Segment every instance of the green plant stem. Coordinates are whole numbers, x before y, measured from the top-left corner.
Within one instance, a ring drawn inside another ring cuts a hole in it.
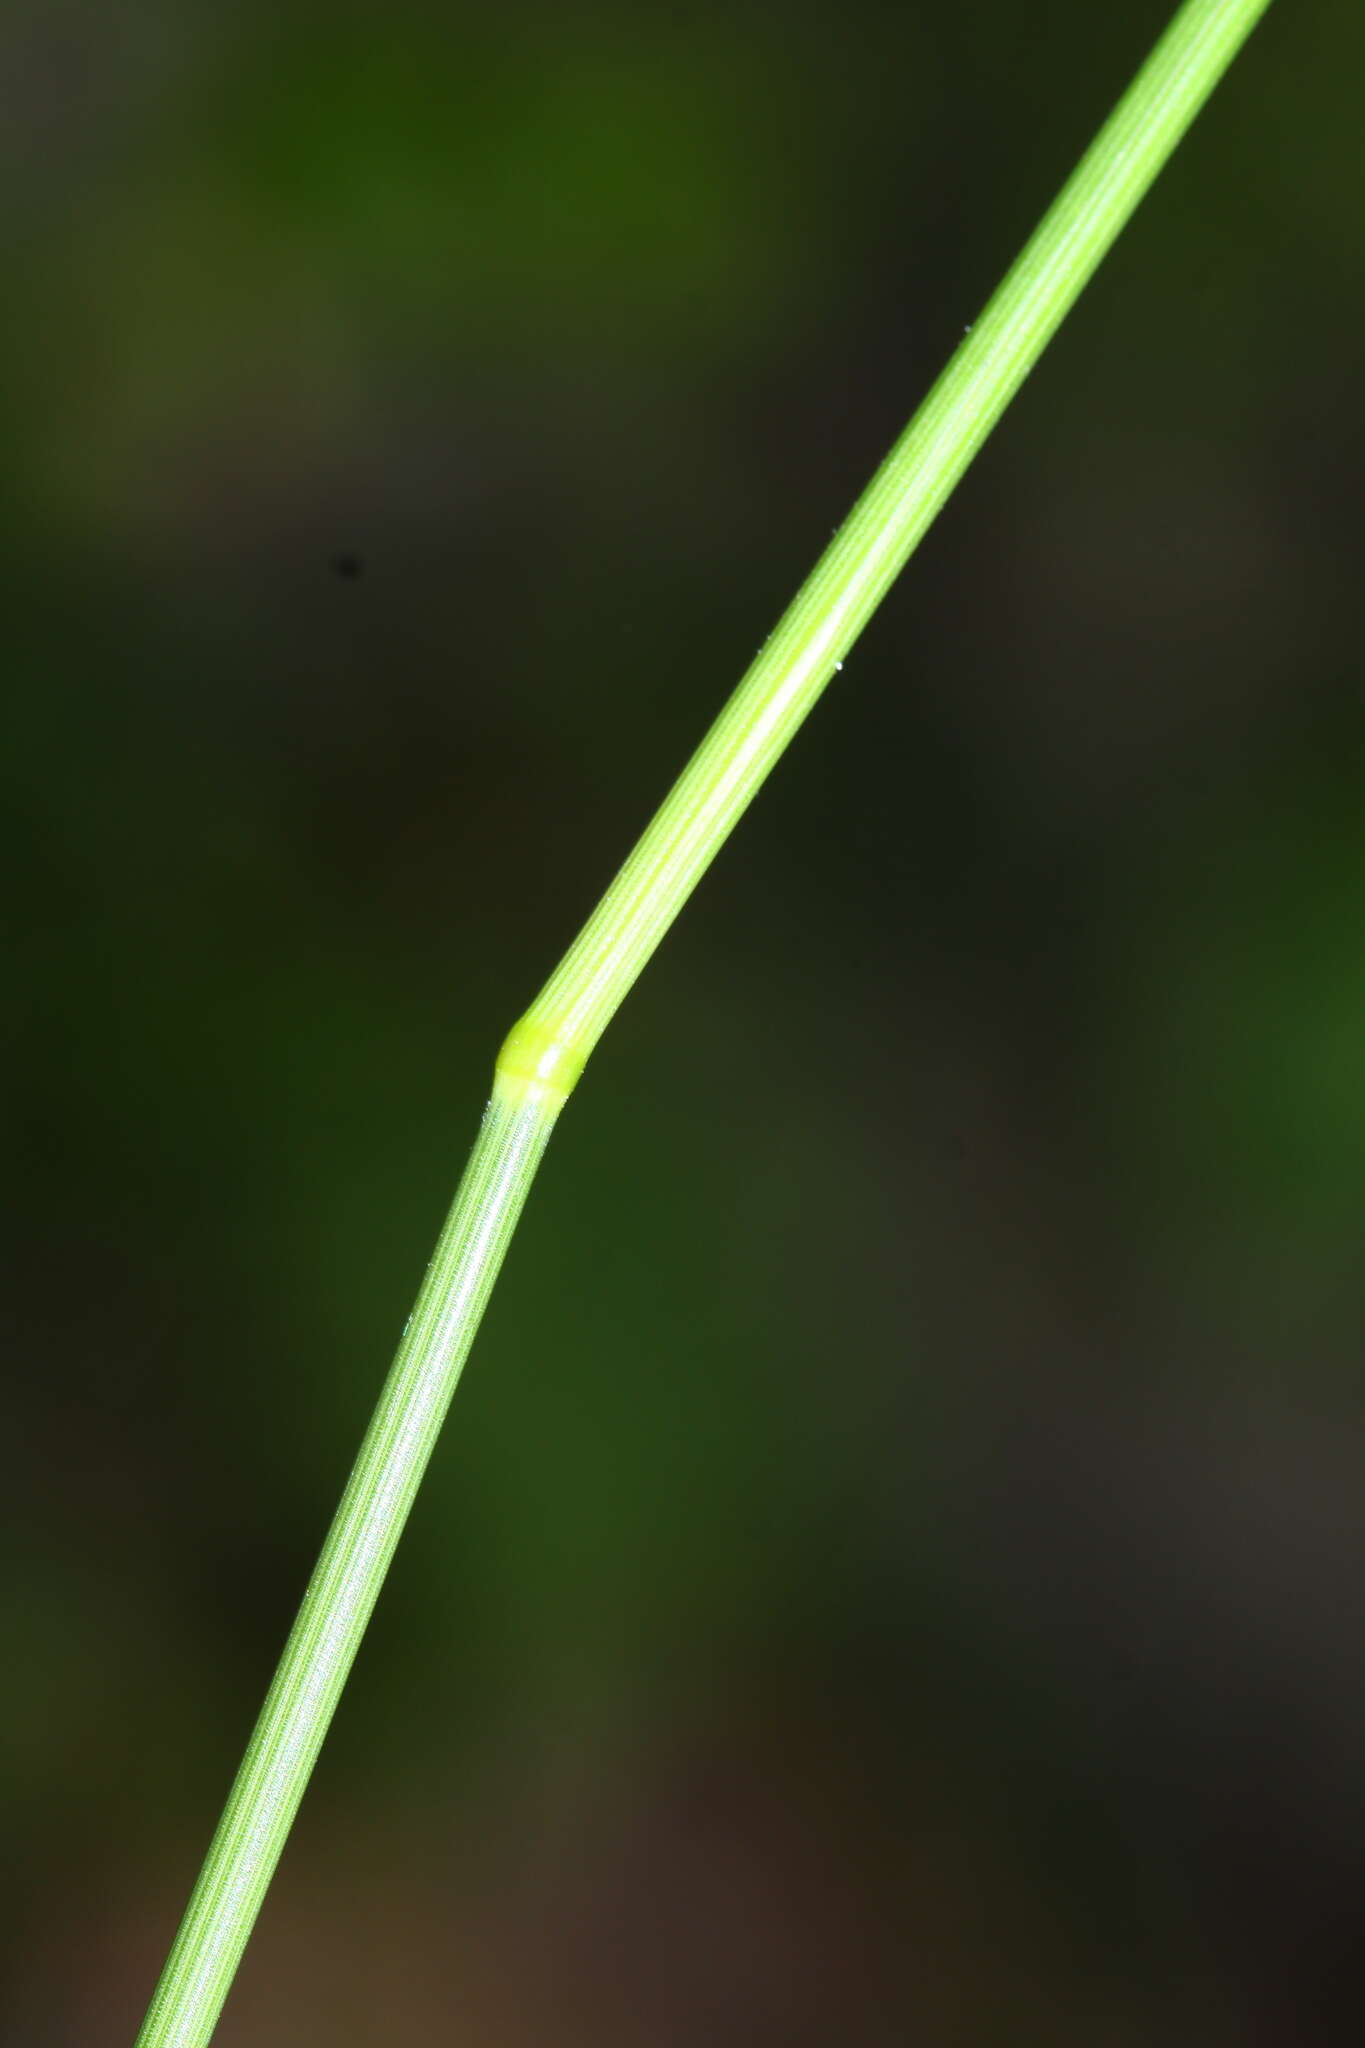
[[[481,1130],[211,1846],[138,2041],[159,2044],[208,2042],[434,1445],[464,1361],[555,1119],[553,1109],[493,1100],[486,1110]]]
[[[209,2041],[428,1460],[505,1251],[554,1122],[598,1037],[696,884],[1270,0],[1188,0],[769,639],[561,964],[502,1046],[482,1129],[139,2038],[137,2048],[202,2048]]]
[[[569,1091],[601,1033],[712,859],[858,636],[1270,0],[1187,0],[1006,277],[799,592],[568,952],[503,1049],[503,1068]]]

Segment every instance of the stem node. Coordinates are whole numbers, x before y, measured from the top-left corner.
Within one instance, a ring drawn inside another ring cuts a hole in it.
[[[541,1106],[558,1111],[563,1106],[580,1075],[587,1055],[580,1039],[576,1042],[554,1026],[541,1023],[531,1014],[519,1020],[506,1037],[496,1061],[494,1091],[497,1098],[511,1106]]]

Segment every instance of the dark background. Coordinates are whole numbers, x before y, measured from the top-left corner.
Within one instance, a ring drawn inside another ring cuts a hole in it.
[[[1365,838],[1361,527],[1365,11],[1351,0],[1283,0],[1262,26],[612,1028],[563,1121],[218,2037],[221,2048],[440,2042],[474,2048],[943,2043],[1209,2048],[1355,2041],[1365,2018]],[[0,470],[11,935],[4,1749],[6,2048],[120,2048],[131,2040],[476,1124],[496,1046],[1162,25],[1165,0],[589,7],[8,2],[0,30]]]

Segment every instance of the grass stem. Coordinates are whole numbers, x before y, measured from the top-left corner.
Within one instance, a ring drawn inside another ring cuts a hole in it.
[[[503,1045],[480,1134],[143,2027],[137,2048],[202,2048],[209,2041],[449,1405],[470,1345],[555,1119],[601,1033],[695,886],[1270,0],[1187,0],[769,639],[560,965]]]

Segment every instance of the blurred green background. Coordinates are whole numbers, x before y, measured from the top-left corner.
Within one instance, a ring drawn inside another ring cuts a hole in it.
[[[1274,8],[607,1037],[562,1124],[218,2038],[223,2048],[437,2042],[482,2048],[1071,2043],[1265,2048],[1361,2038],[1365,1923],[1365,827],[1360,572],[1364,10],[1346,0]],[[0,25],[0,217],[8,307],[0,349],[11,937],[5,1747],[5,2048],[116,2048],[133,2035],[474,1129],[497,1044],[1167,17],[1165,0],[672,7],[9,0]]]

